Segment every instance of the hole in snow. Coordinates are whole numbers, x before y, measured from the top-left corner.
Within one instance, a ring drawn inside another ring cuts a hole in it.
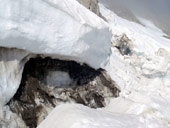
[[[119,91],[116,86],[116,85],[104,71],[100,70],[95,70],[85,64],[81,65],[76,62],[72,61],[64,61],[56,59],[46,58],[36,57],[38,58],[31,58],[25,65],[20,86],[17,92],[13,98],[8,104],[12,111],[22,116],[20,117],[25,121],[26,125],[32,128],[36,127],[41,122],[56,105],[67,102],[72,103],[78,103],[94,108],[105,107],[105,98],[114,97],[118,96]]]

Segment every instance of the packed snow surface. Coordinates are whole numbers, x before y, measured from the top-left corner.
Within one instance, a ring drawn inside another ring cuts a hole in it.
[[[82,105],[76,104],[64,104],[55,108],[49,115],[38,127],[39,128],[64,128],[145,128],[145,127],[147,124],[147,120],[146,120],[141,117],[134,115],[128,115],[115,113],[111,113],[103,110],[97,110],[86,107]],[[151,125],[156,126],[153,128],[158,128],[154,123]]]
[[[86,63],[93,67],[97,69],[103,66],[107,60],[110,53],[110,40],[111,36],[108,25],[105,21],[81,5],[75,0],[4,0],[0,0],[0,46],[9,47],[13,47],[26,50],[32,53],[49,55],[57,58],[73,60]]]

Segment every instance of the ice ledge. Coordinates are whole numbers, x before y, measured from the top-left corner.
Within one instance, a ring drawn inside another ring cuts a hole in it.
[[[0,5],[0,46],[7,47],[14,47],[19,49],[23,49],[35,54],[45,54],[51,56],[55,58],[59,58],[76,61],[89,64],[93,68],[97,69],[103,66],[106,62],[110,54],[110,44],[111,34],[107,23],[74,0],[38,0],[34,1],[26,0],[4,0],[6,1],[0,0],[1,4]]]

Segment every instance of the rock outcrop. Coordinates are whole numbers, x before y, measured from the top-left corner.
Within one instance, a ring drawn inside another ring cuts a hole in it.
[[[98,0],[77,0],[77,1],[93,12],[98,15],[100,15],[99,7],[98,4]]]
[[[77,0],[79,3],[83,5],[90,10],[95,13],[95,14],[99,16],[105,20],[107,20],[101,15],[98,3],[98,0]]]
[[[122,55],[132,55],[133,52],[132,47],[132,43],[130,39],[128,38],[126,34],[121,34],[123,35],[117,36],[115,35],[113,39],[115,40],[112,40],[112,45],[118,49]]]

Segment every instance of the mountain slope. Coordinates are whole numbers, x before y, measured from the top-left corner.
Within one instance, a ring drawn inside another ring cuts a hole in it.
[[[113,12],[109,10],[102,5],[99,5],[102,14],[107,20],[110,25],[111,30],[113,35],[112,42],[112,54],[110,58],[110,61],[105,68],[112,78],[118,85],[121,91],[120,96],[116,98],[108,100],[108,103],[105,108],[97,110],[90,109],[80,105],[63,105],[56,107],[54,111],[46,118],[46,120],[39,125],[39,128],[44,128],[50,125],[54,126],[57,128],[77,128],[81,127],[88,128],[112,128],[110,127],[119,128],[145,128],[169,128],[170,114],[170,94],[170,82],[169,78],[170,60],[170,53],[168,52],[170,48],[170,41],[163,37],[164,33],[156,27],[149,21],[142,19],[140,19],[145,26],[122,19]],[[129,49],[130,54],[126,54],[125,49]],[[64,119],[68,119],[67,123],[61,122]],[[57,118],[57,115],[61,115],[61,119]]]
[[[152,22],[139,18],[140,21],[143,25],[129,21],[118,16],[114,12],[99,4],[100,11],[107,21],[107,22],[90,11],[75,0],[38,0],[34,1],[26,0],[8,0],[4,1],[0,0],[0,47],[0,127],[7,128],[25,128],[28,126],[35,128],[40,122],[39,128],[53,127],[56,128],[116,128],[170,128],[170,86],[170,40],[165,38],[165,34],[161,30],[154,26]]]
[[[169,111],[170,105],[170,94],[169,96],[170,88],[169,72],[170,66],[170,52],[169,54],[170,46],[170,40],[163,37],[164,33],[151,22],[144,19],[139,19],[145,26],[140,25],[136,23],[130,22],[117,16],[115,13],[109,10],[102,5],[100,5],[100,9],[102,14],[106,18],[109,23],[112,30],[113,37],[112,40],[112,56],[110,59],[110,63],[107,68],[107,70],[110,74],[113,80],[120,86],[121,90],[121,94],[119,98],[113,99],[110,103],[105,109],[109,111],[114,113],[116,112],[126,114],[130,116],[131,114],[141,116],[139,117],[144,117],[146,127],[151,128],[168,128],[169,126],[170,115]],[[128,48],[131,54],[122,54],[122,52]]]

